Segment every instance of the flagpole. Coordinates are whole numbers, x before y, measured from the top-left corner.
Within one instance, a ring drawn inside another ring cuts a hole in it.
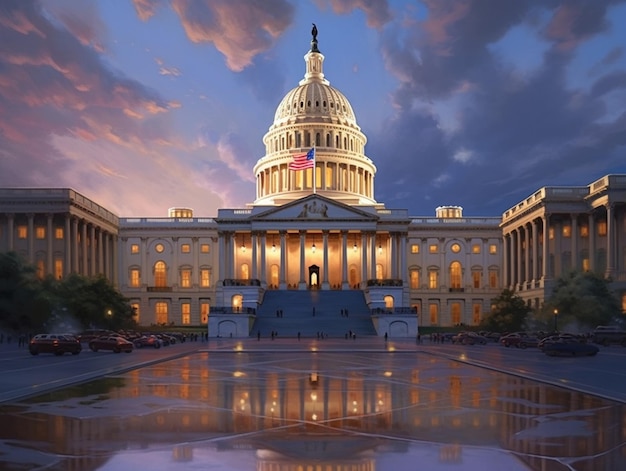
[[[313,169],[313,194],[316,194],[316,153],[315,144],[313,147],[313,164],[314,162]]]

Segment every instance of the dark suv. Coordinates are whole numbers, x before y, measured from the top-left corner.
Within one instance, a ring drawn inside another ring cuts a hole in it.
[[[31,339],[29,343],[29,352],[33,355],[37,355],[40,353],[52,353],[58,356],[62,355],[67,352],[76,355],[80,353],[82,349],[80,341],[72,335],[68,334],[38,334]]]
[[[617,326],[597,326],[593,333],[593,342],[599,344],[606,346],[613,344],[620,344],[626,348],[626,331]]]

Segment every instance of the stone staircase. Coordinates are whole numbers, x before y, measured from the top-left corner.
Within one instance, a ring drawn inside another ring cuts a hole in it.
[[[267,290],[264,295],[263,302],[257,310],[255,323],[249,335],[257,336],[259,331],[262,337],[269,337],[272,331],[277,332],[279,337],[295,337],[300,333],[303,338],[314,338],[323,333],[329,337],[336,338],[343,338],[350,332],[354,333],[357,337],[377,335],[362,291],[355,290],[345,291],[328,291],[314,290],[310,291],[282,290]]]

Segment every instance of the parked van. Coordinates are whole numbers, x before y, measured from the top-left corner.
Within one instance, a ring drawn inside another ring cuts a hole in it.
[[[599,344],[606,346],[613,344],[620,344],[626,348],[626,331],[621,328],[617,326],[597,326],[593,333],[593,342]]]

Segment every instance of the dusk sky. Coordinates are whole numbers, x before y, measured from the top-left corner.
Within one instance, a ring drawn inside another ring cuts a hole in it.
[[[433,216],[437,205],[462,205],[465,216],[498,216],[542,186],[586,185],[609,173],[626,173],[626,0],[65,0],[0,0],[0,187],[71,187],[122,217],[166,216],[169,206],[192,207],[196,217],[216,216],[218,208],[239,208],[255,200],[254,164],[266,153],[262,139],[272,123],[278,102],[305,76],[304,56],[310,48],[311,24],[316,22],[326,78],[349,99],[368,141],[365,154],[376,163],[375,198],[391,209],[408,209],[410,216]]]

